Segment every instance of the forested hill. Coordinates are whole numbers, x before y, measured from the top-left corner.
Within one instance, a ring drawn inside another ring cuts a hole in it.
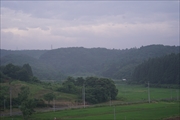
[[[178,54],[171,54],[163,56],[164,57],[151,58],[148,60],[137,66],[134,71],[133,76],[132,82],[137,83],[147,83],[148,81],[152,84],[179,84],[180,82],[180,53]]]
[[[100,74],[104,68],[105,64],[109,63],[107,62],[113,62],[113,59],[118,55],[120,51],[116,50],[110,50],[103,48],[93,48],[89,49],[80,47],[81,48],[62,48],[54,50],[49,51],[44,54],[39,59],[48,64],[50,64],[55,68],[60,70],[64,73],[73,74],[81,75],[80,74],[84,75],[87,74],[91,75],[96,74]]]
[[[21,54],[27,55],[31,57],[36,58],[38,59],[40,56],[46,52],[48,51],[46,50],[5,50],[1,49],[1,53],[0,56],[3,57],[10,54],[17,55],[23,55]]]
[[[63,75],[70,76],[92,76],[90,75],[107,77],[117,79],[131,79],[133,71],[134,71],[135,67],[141,63],[145,60],[156,57],[162,56],[173,53],[179,53],[179,47],[174,46],[152,45],[144,46],[140,48],[135,48],[120,50],[115,49],[97,48],[86,48],[80,47],[62,48],[50,50],[28,50],[20,51],[22,50],[15,51],[1,50],[1,60],[0,58],[1,65],[4,65],[10,63],[21,65],[28,63],[32,66],[32,69],[35,76],[39,77],[39,79],[64,79]]]

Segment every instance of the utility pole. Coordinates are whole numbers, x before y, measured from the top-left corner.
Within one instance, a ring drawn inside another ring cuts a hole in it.
[[[83,90],[82,91],[83,97],[84,109],[85,107],[85,84],[83,84]]]
[[[173,90],[171,88],[171,101],[172,99],[172,92]]]
[[[112,105],[111,96],[111,92],[110,95],[110,107]]]
[[[10,116],[12,116],[12,92],[11,83],[10,86]]]
[[[150,104],[150,95],[149,84],[149,80],[148,83],[148,100]]]
[[[114,107],[114,120],[116,120],[116,116],[115,109],[115,105]]]
[[[177,94],[177,102],[179,99],[179,97],[178,92],[179,94],[178,90],[176,90]]]
[[[4,99],[4,111],[6,108],[5,103],[6,99]]]
[[[55,96],[54,94],[53,101],[53,105],[54,111],[55,113]],[[53,83],[54,85],[54,81],[53,79]]]
[[[53,99],[53,103],[54,113],[55,111],[55,99]]]

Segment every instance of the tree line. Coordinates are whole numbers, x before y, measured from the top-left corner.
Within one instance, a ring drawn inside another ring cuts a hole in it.
[[[21,68],[21,66],[14,65],[11,63],[8,64],[4,66],[0,66],[0,82],[9,82],[13,80],[17,80],[29,82],[31,81],[35,82],[39,82],[39,80],[37,78],[33,76],[33,73],[30,65],[28,64],[24,64]]]
[[[139,48],[121,49],[123,50],[117,49],[95,48],[72,47],[68,48],[61,48],[49,50],[19,50],[17,51],[1,50],[1,56],[0,61],[1,65],[5,65],[11,63],[22,66],[23,64],[27,63],[31,64],[33,74],[42,80],[63,80],[70,76],[91,76],[93,75],[98,76],[102,76],[107,78],[120,79],[124,79],[124,78],[128,80],[132,79],[132,74],[136,66],[140,64],[145,60],[149,60],[147,59],[161,56],[172,53],[179,53],[179,46],[175,46],[153,45],[149,45],[147,46],[143,46]]]
[[[147,83],[148,81],[153,84],[180,84],[180,76],[179,78],[180,72],[180,61],[179,56],[180,58],[180,52],[179,54],[175,54],[171,53],[173,54],[166,55],[162,57],[151,58],[148,60],[137,66],[134,71],[133,76],[133,80],[130,82],[137,83]]]
[[[2,106],[10,107],[10,98],[9,94],[11,93],[11,82],[17,80],[28,82],[40,82],[37,78],[33,76],[33,73],[30,65],[28,64],[24,64],[21,68],[21,66],[14,65],[11,63],[10,63],[5,66],[0,66],[0,82],[8,82],[9,84],[9,86],[0,86],[0,108],[4,107]],[[21,89],[21,91],[19,92],[17,97],[11,98],[12,104],[13,106],[11,107],[19,107],[22,112],[24,120],[27,120],[34,111],[34,107],[35,109],[36,105],[38,105],[42,104],[42,101],[44,105],[44,102],[41,100],[28,97],[30,96],[30,91],[28,87],[24,86],[22,86]]]

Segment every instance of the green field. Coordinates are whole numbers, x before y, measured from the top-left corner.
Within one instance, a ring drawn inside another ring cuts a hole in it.
[[[98,104],[92,107],[83,108],[79,109],[70,109],[53,112],[37,113],[36,113],[31,116],[31,120],[51,120],[55,117],[59,120],[99,120],[97,119],[106,120],[114,120],[114,116],[117,120],[162,120],[160,119],[176,116],[180,116],[179,92],[179,90],[177,89],[159,88],[150,88],[150,91],[151,103],[147,103],[148,99],[148,88],[143,86],[144,85],[132,85],[122,84],[118,84],[116,85],[119,91],[117,96],[117,100],[113,101],[112,102],[112,106],[109,106],[109,102]],[[50,89],[47,89],[46,87],[33,84],[26,83],[20,82],[21,83],[15,82],[14,83],[14,88],[18,88],[18,85],[23,86],[23,85],[28,86],[32,89],[31,94],[37,96],[37,97],[41,95],[41,96],[46,92],[50,92],[54,90]],[[75,95],[56,92],[55,92],[58,96],[59,99],[64,100],[74,101],[77,99]],[[22,116],[13,116],[11,117],[0,117],[1,120],[23,120]]]
[[[148,88],[143,86],[144,85],[132,85],[122,84],[118,84],[116,85],[119,91],[118,94],[117,99],[124,101],[130,102],[139,101],[147,101],[148,99]],[[158,100],[169,99],[169,100],[173,99],[174,100],[178,100],[179,98],[179,90],[177,89],[161,88],[149,88],[150,94],[150,99],[151,101],[156,100],[154,101]]]
[[[20,81],[15,81],[11,83],[13,84],[12,85],[13,97],[16,97],[18,92],[20,92],[20,87],[23,86],[27,86],[29,87],[31,92],[31,96],[37,98],[42,98],[44,94],[50,92],[54,92],[56,95],[56,99],[59,100],[73,101],[77,100],[77,96],[73,94],[68,94],[60,92],[55,91],[53,90],[62,85],[59,84],[53,83],[49,85],[33,84]],[[144,85],[136,85],[120,84],[116,84],[116,86],[118,89],[118,91],[117,100],[121,102],[130,102],[143,101],[147,101],[148,99],[148,88],[143,86]],[[180,93],[178,89],[160,88],[150,88],[150,97],[151,101],[156,100],[154,101],[159,100],[168,99],[179,100]],[[6,86],[4,85],[10,86],[6,83],[1,83],[2,86]]]
[[[161,120],[161,119],[170,117],[177,116],[180,114],[179,107],[180,107],[178,102],[160,102],[156,103],[147,103],[141,104],[123,105],[115,106],[93,107],[77,109],[64,110],[60,111],[52,112],[38,113],[34,114],[31,116],[31,120],[53,120],[54,117],[58,118],[56,119],[59,120],[100,120],[114,120],[114,116],[116,119],[117,120]],[[15,116],[11,117],[2,117],[2,119],[0,120],[22,120],[22,116]]]

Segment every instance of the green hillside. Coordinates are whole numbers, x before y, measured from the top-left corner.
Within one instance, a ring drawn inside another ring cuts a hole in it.
[[[80,47],[62,48],[50,50],[19,50],[15,51],[5,50],[1,50],[1,57],[0,59],[1,65],[5,65],[11,63],[18,65],[22,65],[28,63],[32,66],[32,69],[35,76],[42,80],[61,80],[66,78],[66,76],[99,76],[111,78],[116,79],[124,79],[124,78],[128,80],[132,79],[132,74],[136,66],[140,64],[144,61],[150,58],[158,57],[173,53],[179,53],[179,47],[174,46],[152,45],[147,46],[143,46],[139,48],[135,48],[120,50],[115,49],[97,48],[86,48]]]
[[[43,63],[44,62],[36,58],[34,58],[30,56],[23,54],[10,54],[8,55],[7,55],[1,58],[0,60],[1,66],[6,65],[10,63],[12,63],[16,65],[22,66],[22,65],[27,63],[30,64],[30,65],[32,68],[34,76],[36,76],[41,79],[50,79],[55,76],[57,76],[58,73],[51,65]]]
[[[77,96],[73,94],[71,94],[60,92],[57,91],[57,88],[61,87],[61,85],[56,83],[39,83],[33,84],[35,83],[29,83],[27,82],[14,80],[14,81],[11,82],[12,95],[13,101],[12,100],[13,104],[14,107],[18,105],[19,104],[17,100],[16,100],[18,96],[18,92],[19,94],[21,90],[21,87],[28,87],[30,90],[30,97],[34,99],[46,101],[43,96],[48,93],[52,93],[55,94],[57,103],[55,104],[59,105],[68,106],[67,102],[68,103],[72,103],[77,100]],[[9,83],[1,83],[1,87],[0,91],[3,92],[3,89],[4,91],[6,87],[8,90],[10,86]],[[10,96],[6,96],[7,106],[9,106],[9,97]],[[6,91],[7,93],[9,95],[9,91]]]
[[[43,54],[47,51],[49,50],[7,50],[1,49],[1,57],[11,54],[20,55],[24,54],[22,55],[27,55],[34,58],[38,58],[37,59]]]
[[[139,83],[147,83],[148,81],[152,84],[158,84],[156,85],[165,84],[180,84],[180,76],[179,78],[180,72],[180,53],[178,54],[171,54],[160,57],[148,59],[148,60],[137,66],[135,70],[134,70],[132,82]]]

